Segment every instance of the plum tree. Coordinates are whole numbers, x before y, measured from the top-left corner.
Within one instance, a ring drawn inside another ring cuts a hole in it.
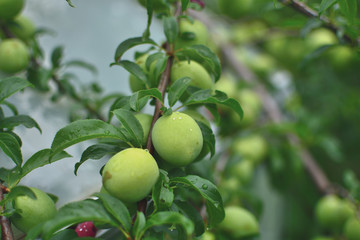
[[[144,146],[146,145],[149,133],[149,132],[151,125],[153,117],[153,116],[149,114],[139,113],[137,114],[135,114],[135,116],[140,123],[143,129],[144,135],[143,141],[142,144]]]
[[[203,136],[200,128],[194,119],[184,113],[179,112],[175,112],[170,115],[163,116],[157,120],[153,128],[152,135],[152,139],[154,147],[158,154],[167,162],[175,166],[185,166],[194,161],[201,151],[203,146]]]
[[[212,89],[214,84],[212,79],[210,75],[204,67],[200,64],[195,61],[180,61],[173,64],[171,71],[171,82],[174,82],[179,79],[183,77],[188,77],[192,79],[191,84],[189,85],[204,89]]]
[[[253,236],[259,234],[259,227],[256,219],[252,213],[241,207],[237,206],[229,206],[225,208],[225,216],[224,220],[220,223],[219,228],[229,233],[232,237],[237,238],[241,238]]]
[[[135,202],[144,198],[149,194],[159,175],[159,168],[154,158],[147,150],[136,148],[128,148],[114,155],[106,164],[103,170],[102,179],[104,188],[112,195],[125,202]]]
[[[0,70],[6,73],[15,73],[23,70],[28,66],[29,60],[29,52],[25,44],[21,41],[17,39],[5,39],[7,40],[3,40],[0,44]]]
[[[179,23],[179,35],[176,40],[174,48],[178,49],[191,46],[196,44],[200,44],[207,45],[209,41],[209,36],[208,31],[205,25],[201,22],[197,20],[190,21],[189,19],[181,19]]]
[[[54,217],[57,211],[54,203],[52,199],[45,193],[41,190],[33,187],[29,189],[31,189],[36,197],[36,200],[26,195],[19,196],[13,201],[13,206],[18,212],[14,215],[11,218],[12,223],[20,230],[26,233],[33,227]]]
[[[8,20],[13,18],[21,12],[25,4],[25,0],[0,0],[0,19]]]
[[[344,229],[344,234],[347,240],[360,240],[360,219],[356,217],[351,217],[353,218],[348,219],[345,224]]]

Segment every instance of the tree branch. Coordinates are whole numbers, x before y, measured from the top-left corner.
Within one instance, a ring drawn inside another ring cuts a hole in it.
[[[319,13],[313,9],[308,6],[304,3],[297,0],[280,0],[278,1],[285,5],[291,7],[295,10],[307,16],[320,19],[324,24],[324,28],[325,27],[332,31],[336,34],[340,31],[339,27],[332,23],[330,19],[323,15],[319,15]],[[344,41],[345,41],[352,44],[360,43],[360,38],[355,39],[355,40],[345,33],[342,37]]]
[[[235,57],[235,48],[230,44],[218,41],[217,44],[221,50],[225,61],[227,62],[237,75],[241,77],[245,82],[254,84],[254,89],[260,98],[265,111],[271,121],[277,124],[279,124],[283,122],[285,118],[277,102],[276,101],[267,90],[265,86],[261,83],[255,74]],[[306,148],[301,145],[300,140],[296,135],[289,133],[286,136],[289,142],[298,149],[302,161],[306,169],[319,191],[325,194],[331,193],[334,191],[331,183],[321,168],[320,168],[311,154]],[[215,26],[211,19],[204,14],[191,11],[192,16],[199,19],[210,29]]]
[[[1,235],[1,239],[4,240],[14,240],[14,236],[11,228],[11,224],[9,220],[4,216],[1,215],[3,214],[0,214]],[[2,201],[4,197],[3,194],[3,190],[8,189],[0,183],[0,201]],[[3,212],[3,209],[1,209],[1,213]]]

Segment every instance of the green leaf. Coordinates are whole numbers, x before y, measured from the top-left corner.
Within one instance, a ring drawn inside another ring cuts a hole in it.
[[[335,45],[324,45],[316,49],[312,52],[306,56],[304,58],[300,64],[300,68],[301,68],[305,67],[308,63],[322,55],[322,54]]]
[[[187,8],[189,3],[189,0],[181,0],[181,8],[182,12],[186,11]]]
[[[83,222],[87,221],[91,221],[100,223],[105,224],[109,224],[115,227],[119,227],[118,223],[107,211],[100,201],[92,200],[88,199],[83,201],[77,202],[73,202],[65,205],[61,208],[59,210],[55,217],[44,224],[42,230],[42,236],[44,240],[48,240],[54,233],[66,227]]]
[[[22,125],[26,127],[27,128],[33,128],[33,127],[37,128],[40,132],[41,134],[41,130],[39,126],[35,120],[30,117],[26,115],[19,115],[15,116],[9,117],[2,119],[0,119],[0,128],[6,128],[10,130],[14,128],[15,126]]]
[[[0,168],[0,179],[7,183],[8,187],[11,188],[17,185],[19,182],[21,178],[20,169],[17,167],[12,168],[14,169],[10,169]]]
[[[20,167],[22,163],[22,155],[21,151],[20,146],[16,138],[12,135],[8,133],[1,133],[0,131],[0,147],[6,155],[10,157],[17,166]]]
[[[78,236],[74,229],[65,229],[63,230],[58,232],[49,240],[73,240],[78,238]],[[84,240],[84,238],[82,239]]]
[[[72,60],[65,63],[64,66],[69,67],[80,67],[88,70],[93,74],[95,75],[98,74],[97,68],[92,64],[81,60]]]
[[[9,102],[5,101],[3,101],[2,104],[7,106],[12,112],[14,115],[18,115],[18,111],[15,105]]]
[[[30,230],[26,235],[25,240],[35,240],[39,238],[37,237],[41,234],[42,228],[44,223],[41,223],[32,228]]]
[[[169,210],[174,200],[174,195],[172,187],[171,189],[169,184],[170,180],[166,171],[160,169],[160,176],[155,184],[153,188],[152,194],[152,198],[154,203],[154,212],[165,210]]]
[[[319,16],[323,14],[326,10],[333,6],[337,1],[338,0],[322,0],[320,6],[319,12]]]
[[[118,222],[125,230],[127,232],[129,232],[131,227],[131,219],[130,214],[126,206],[118,199],[108,194],[98,193],[97,193],[93,195],[96,196],[102,201],[105,208]]]
[[[52,68],[55,69],[59,68],[61,64],[61,62],[63,55],[63,47],[61,46],[56,46],[58,47],[54,48],[51,54],[51,58]]]
[[[205,107],[212,115],[216,124],[219,124],[220,122],[220,114],[217,109],[217,105],[215,104],[205,104]]]
[[[58,153],[51,158],[51,149],[44,149],[37,152],[30,157],[24,164],[22,168],[21,177],[23,177],[35,169],[57,161],[62,159],[65,158],[71,157],[71,155],[70,155],[64,151],[62,151]]]
[[[340,7],[340,9],[343,14],[349,21],[352,25],[355,22],[357,14],[357,0],[339,0],[337,1]]]
[[[116,145],[100,144],[94,144],[96,145],[89,146],[82,154],[81,158],[79,162],[75,164],[74,174],[77,175],[77,172],[79,168],[86,160],[91,159],[100,159],[109,154],[114,154],[120,151],[121,149],[120,147]]]
[[[184,104],[185,105],[200,104],[200,103],[207,104],[219,104],[224,105],[229,107],[233,110],[242,118],[243,118],[243,111],[239,103],[239,102],[232,98],[228,98],[226,94],[220,91],[216,90],[214,95],[211,94],[212,90],[208,89],[204,89],[206,90],[200,90],[192,94],[187,100]]]
[[[120,130],[108,123],[104,122],[100,120],[92,119],[87,119],[85,120],[80,120],[73,122],[61,129],[57,132],[51,146],[52,156],[70,146],[78,143],[84,141],[92,139],[101,138],[110,138],[122,140],[126,140],[124,136]]]
[[[158,87],[160,80],[161,76],[165,69],[167,64],[168,56],[164,56],[161,58],[157,59],[152,71],[150,71],[149,79],[150,83],[150,87]]]
[[[137,64],[133,62],[127,60],[123,60],[116,63],[111,64],[113,67],[113,65],[117,65],[121,66],[126,69],[129,73],[133,75],[139,80],[146,86],[148,87],[149,86],[148,81],[146,74],[142,68]]]
[[[119,44],[119,45],[116,50],[115,55],[115,62],[119,62],[120,61],[123,54],[132,47],[144,44],[150,44],[156,46],[157,46],[156,42],[155,42],[151,39],[145,39],[141,37],[137,37],[135,38],[131,38],[126,40]]]
[[[178,34],[178,27],[177,22],[175,17],[171,16],[164,16],[163,19],[164,32],[168,43],[171,44],[173,44]]]
[[[52,77],[53,72],[52,71],[42,67],[38,67],[40,68],[32,68],[28,69],[27,74],[28,74],[27,78],[38,90],[43,91],[48,91],[50,90],[49,85],[49,81]]]
[[[203,234],[205,230],[204,222],[199,212],[191,203],[187,202],[176,201],[175,200],[173,209],[181,213],[190,219],[194,223],[195,229],[195,236],[199,236]]]
[[[225,216],[222,199],[220,194],[217,189],[215,185],[209,181],[198,176],[193,175],[189,175],[185,177],[177,177],[170,180],[170,184],[182,184],[198,192],[206,201],[206,208],[209,219],[209,228],[212,228],[223,220]]]
[[[134,93],[131,97],[129,101],[130,107],[135,111],[140,111],[144,106],[144,101],[146,100],[145,104],[147,103],[148,97],[153,97],[161,101],[162,103],[162,96],[160,91],[156,88],[152,88],[152,89],[141,90]],[[146,97],[147,97],[145,100],[143,99]]]
[[[188,77],[184,77],[175,81],[170,87],[168,93],[168,102],[170,107],[174,106],[175,104],[180,98],[189,86],[192,80],[192,79]]]
[[[27,87],[32,86],[32,84],[26,80],[18,77],[9,77],[0,80],[0,103],[2,103],[6,98],[19,91]]]
[[[146,231],[147,230],[155,226],[158,226],[171,224],[178,225],[184,229],[188,237],[192,234],[194,230],[194,226],[191,220],[190,220],[178,212],[163,211],[157,213],[153,215],[147,220],[146,224],[139,237],[142,237]],[[141,238],[136,238],[139,239]]]
[[[153,0],[146,0],[147,16],[148,16],[147,21],[147,26],[145,30],[142,35],[143,39],[149,39],[150,35],[150,27],[152,22],[153,10]]]
[[[184,48],[180,51],[176,52],[176,56],[180,59],[189,59],[194,60],[202,65],[206,68],[208,72],[214,76],[215,80],[215,82],[220,78],[221,72],[221,66],[220,61],[216,54],[212,52],[209,48],[203,45],[192,45],[194,46]]]
[[[4,198],[0,203],[1,206],[4,206],[5,203],[13,200],[19,196],[28,196],[33,199],[36,199],[36,197],[34,193],[29,187],[23,186],[16,186],[10,189],[12,190],[7,194],[6,194]]]
[[[117,98],[111,106],[109,112],[108,118],[108,122],[110,122],[113,116],[113,110],[123,108],[121,109],[125,109],[130,110],[131,109],[130,104],[130,96],[122,96],[118,98]]]
[[[65,0],[68,2],[69,6],[70,6],[74,8],[76,7],[72,4],[71,0]]]
[[[209,150],[210,150],[211,156],[212,158],[215,154],[215,137],[211,128],[202,122],[198,121],[196,121],[200,128],[202,133],[204,142],[204,146],[208,146]]]
[[[143,213],[138,211],[136,214],[136,219],[134,225],[132,229],[132,232],[135,237],[135,240],[140,240],[141,232],[145,227],[146,223],[146,219]]]
[[[165,57],[165,54],[162,52],[157,52],[155,53],[154,53],[150,55],[146,58],[146,70],[149,71],[150,71],[150,68],[154,61],[155,63],[156,61]]]
[[[123,109],[118,109],[113,111],[114,114],[120,122],[121,124],[129,134],[131,138],[132,139],[128,139],[129,141],[134,143],[136,147],[140,147],[141,149],[143,139],[144,137],[144,133],[141,125],[137,118],[135,117],[133,113],[127,110]]]

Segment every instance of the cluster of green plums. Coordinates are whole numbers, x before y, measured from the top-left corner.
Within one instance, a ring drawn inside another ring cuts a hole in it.
[[[344,236],[346,240],[360,240],[360,221],[358,209],[354,203],[347,199],[343,199],[334,194],[330,194],[323,197],[319,200],[316,206],[315,211],[316,219],[321,228],[326,231],[331,233],[332,237],[324,237],[324,239],[331,240],[340,235]],[[314,238],[317,239],[323,239],[321,238]]]
[[[27,68],[30,58],[29,48],[28,48],[27,44],[33,36],[35,32],[35,27],[31,21],[27,18],[18,14],[20,14],[25,4],[25,0],[0,0],[0,23],[7,32],[0,32],[0,36],[1,40],[0,45],[0,71],[8,74],[12,74],[20,72]],[[9,37],[9,33],[11,34]]]

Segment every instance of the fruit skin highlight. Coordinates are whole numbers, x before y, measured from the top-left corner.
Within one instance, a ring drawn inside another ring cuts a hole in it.
[[[8,40],[3,40],[0,44],[0,70],[6,73],[10,74],[19,72],[23,70],[27,67],[29,63],[30,55],[28,50],[25,44],[21,41],[17,39],[6,39]]]
[[[56,212],[57,212],[55,204],[53,201],[46,193],[39,189],[30,187],[31,191],[32,190],[36,197],[36,199],[32,199],[31,197],[27,196],[18,196],[13,203],[13,207],[17,210],[22,211],[13,215],[10,219],[13,224],[20,230],[26,233],[32,228],[41,223],[51,219],[55,216]]]
[[[0,19],[7,20],[9,20],[13,18],[21,12],[25,4],[25,0],[0,0]]]
[[[159,175],[159,168],[153,156],[146,150],[138,148],[128,148],[114,155],[106,164],[103,170],[102,179],[104,188],[112,195],[125,202],[136,202],[146,197],[150,193],[153,186],[157,180]]]
[[[257,221],[252,213],[243,208],[236,206],[229,206],[225,208],[225,216],[224,220],[220,223],[219,228],[229,233],[233,237],[237,239],[244,237],[248,237],[256,235],[259,233],[259,227]]]
[[[194,161],[201,151],[203,146],[203,138],[201,130],[195,120],[186,114],[179,112],[175,112],[168,116],[163,116],[156,121],[152,131],[152,139],[154,147],[157,152],[166,162],[179,167],[185,166]]]

